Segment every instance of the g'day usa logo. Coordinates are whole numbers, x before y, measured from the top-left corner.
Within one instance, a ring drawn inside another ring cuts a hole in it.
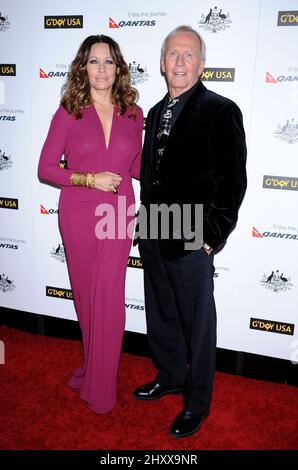
[[[139,257],[130,256],[128,260],[127,265],[128,267],[142,269],[143,267],[141,258]]]
[[[284,334],[293,336],[294,334],[295,325],[293,324],[277,321],[268,320],[264,319],[256,318],[251,318],[250,321],[250,329],[257,330],[274,333]]]
[[[18,199],[12,198],[0,197],[0,208],[9,209],[19,210],[19,206]]]
[[[264,175],[263,178],[263,188],[268,189],[289,190],[294,191],[298,191],[298,178],[296,177],[289,177],[274,175]]]
[[[16,76],[16,64],[0,64],[0,75],[3,76]]]
[[[295,11],[279,11],[278,14],[277,26],[298,26],[298,12],[297,10]]]
[[[59,16],[54,15],[56,16],[45,16],[44,19],[44,28],[47,29],[63,29],[67,28],[71,29],[76,28],[83,28],[83,15],[62,15],[64,16],[58,15]]]
[[[142,20],[122,20],[118,21],[118,23],[115,21],[110,17],[109,20],[109,28],[114,28],[133,27],[151,27],[156,25],[156,20],[150,20],[146,19]]]
[[[235,80],[235,68],[212,68],[208,67],[210,68],[204,68],[201,78],[202,81],[213,81],[230,82],[234,82]]]

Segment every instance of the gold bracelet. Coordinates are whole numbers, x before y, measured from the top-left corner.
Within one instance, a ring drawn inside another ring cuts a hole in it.
[[[70,178],[70,181],[73,186],[87,186],[87,174],[85,173],[77,172],[73,172]]]
[[[93,174],[89,174],[88,172],[87,177],[87,179],[86,186],[90,189],[95,187],[95,175]]]

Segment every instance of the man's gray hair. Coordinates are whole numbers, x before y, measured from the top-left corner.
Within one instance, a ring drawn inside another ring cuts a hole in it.
[[[184,33],[184,32],[193,34],[198,38],[201,48],[201,57],[202,61],[206,62],[206,45],[204,40],[202,37],[196,30],[189,26],[185,25],[181,25],[170,32],[166,37],[163,42],[161,49],[161,56],[162,58],[165,54],[168,42],[170,39],[180,33]]]

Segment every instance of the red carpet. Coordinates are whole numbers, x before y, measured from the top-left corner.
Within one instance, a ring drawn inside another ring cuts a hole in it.
[[[191,437],[182,439],[171,438],[167,433],[172,420],[180,410],[181,400],[180,396],[167,396],[155,402],[139,402],[130,397],[134,387],[153,378],[154,370],[149,359],[122,354],[120,366],[118,404],[109,415],[97,415],[90,411],[78,397],[77,392],[68,388],[66,384],[73,368],[79,365],[82,357],[80,342],[37,336],[2,327],[0,327],[0,338],[5,344],[5,364],[0,366],[1,387],[0,414],[0,449],[95,449],[110,450],[151,449],[192,450],[213,449],[263,449],[298,449],[298,395],[295,387],[242,378],[221,373],[216,374],[211,413],[199,432]]]

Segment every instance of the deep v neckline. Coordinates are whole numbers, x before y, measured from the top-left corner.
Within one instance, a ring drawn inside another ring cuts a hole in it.
[[[104,146],[107,153],[111,145],[112,134],[114,125],[114,121],[116,112],[116,106],[113,106],[112,120],[111,125],[108,142],[107,143],[106,137],[103,126],[102,122],[94,104],[90,105],[92,106],[99,122],[101,131],[102,133]]]

